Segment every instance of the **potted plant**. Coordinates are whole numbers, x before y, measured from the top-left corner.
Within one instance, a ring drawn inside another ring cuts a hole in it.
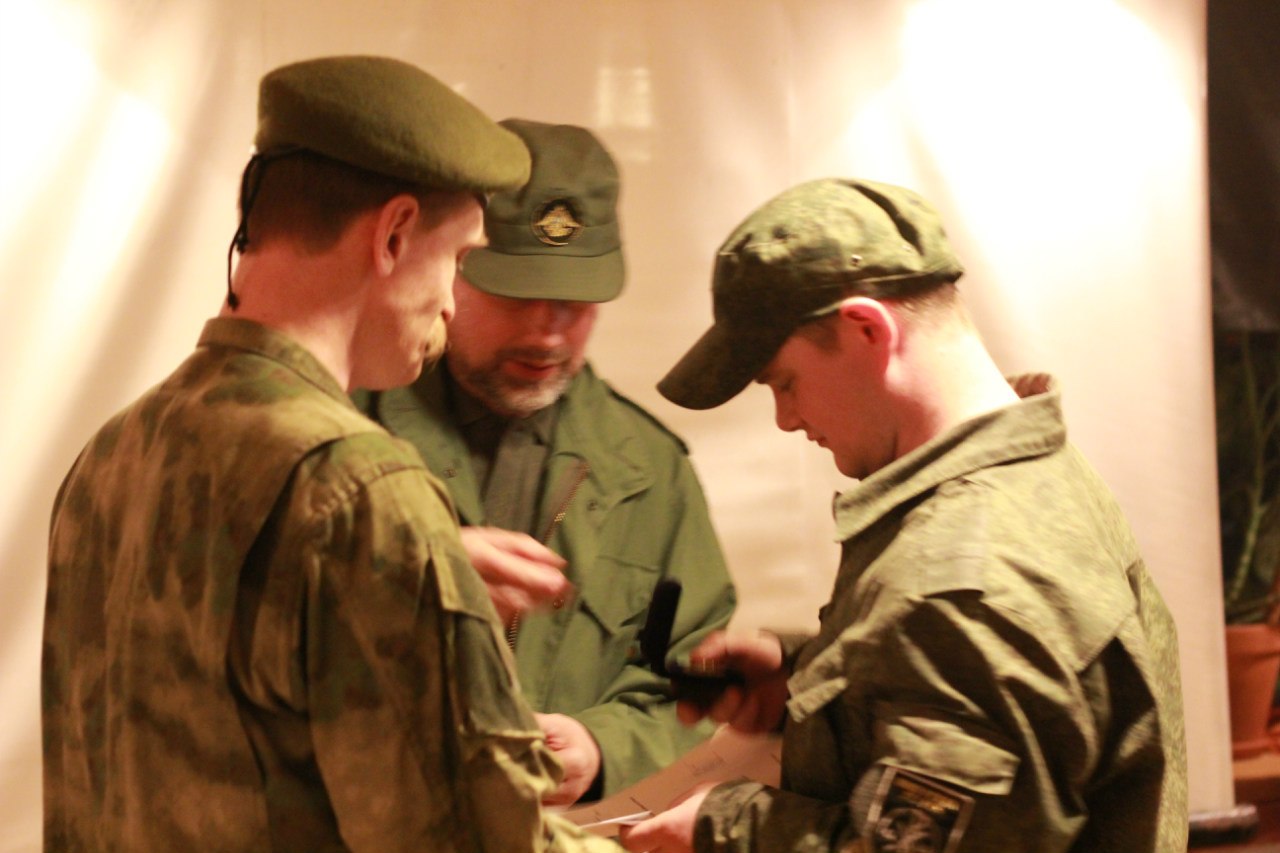
[[[1280,333],[1220,330],[1215,336],[1214,366],[1217,421],[1220,526],[1222,541],[1225,610],[1233,753],[1239,759],[1272,748],[1268,727],[1280,666]]]

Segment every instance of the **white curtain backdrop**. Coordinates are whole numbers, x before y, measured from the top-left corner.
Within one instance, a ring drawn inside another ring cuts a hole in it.
[[[257,79],[279,63],[330,53],[380,53],[419,63],[500,119],[511,115],[595,128],[620,160],[629,280],[624,296],[604,309],[590,352],[600,372],[688,439],[741,591],[740,626],[813,626],[836,566],[828,504],[840,482],[826,453],[774,428],[768,394],[757,387],[711,413],[684,412],[661,400],[652,385],[709,323],[711,254],[734,225],[764,199],[801,180],[834,174],[873,178],[913,186],[937,203],[969,271],[961,284],[1003,369],[1052,371],[1063,381],[1070,433],[1117,491],[1180,627],[1194,809],[1231,805],[1214,480],[1204,150],[1204,0],[632,0],[560,4],[515,0],[6,0],[0,7],[0,390],[0,850],[39,850],[40,776],[38,677],[48,511],[60,479],[95,427],[184,358],[223,296],[225,250],[235,225],[234,195],[253,135]]]

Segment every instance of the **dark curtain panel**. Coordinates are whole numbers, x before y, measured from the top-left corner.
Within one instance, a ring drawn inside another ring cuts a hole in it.
[[[1213,303],[1215,326],[1221,330],[1280,330],[1280,0],[1209,0],[1207,25],[1208,135]]]

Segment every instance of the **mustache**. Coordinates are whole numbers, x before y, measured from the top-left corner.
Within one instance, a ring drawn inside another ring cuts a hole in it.
[[[566,346],[553,348],[531,347],[515,347],[503,348],[496,353],[496,360],[512,360],[523,361],[538,364],[547,364],[562,363],[568,361],[572,354],[571,348]]]

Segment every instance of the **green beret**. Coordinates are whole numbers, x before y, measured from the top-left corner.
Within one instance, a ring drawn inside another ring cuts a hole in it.
[[[386,57],[364,56],[336,56],[298,62],[272,70],[262,78],[259,90],[258,125],[255,142],[258,153],[268,155],[275,150],[300,147],[370,171],[434,189],[487,192],[518,187],[528,179],[529,155],[520,139],[488,118],[475,106],[435,78],[411,64]]]
[[[736,395],[759,374],[798,325],[827,313],[847,297],[861,295],[879,298],[905,297],[960,278],[964,269],[950,248],[939,216],[927,202],[912,191],[886,184],[850,179],[824,179],[797,185],[767,202],[737,227],[718,250],[712,286],[714,324],[658,384],[659,391],[672,402],[695,410],[716,407]]]
[[[469,283],[490,294],[519,298],[603,302],[616,298],[624,283],[624,266],[617,210],[620,182],[618,169],[610,154],[593,134],[582,127],[509,118],[499,123],[522,138],[533,158],[529,182],[520,189],[492,195],[484,215],[488,247],[471,251],[463,262],[462,275]]]

